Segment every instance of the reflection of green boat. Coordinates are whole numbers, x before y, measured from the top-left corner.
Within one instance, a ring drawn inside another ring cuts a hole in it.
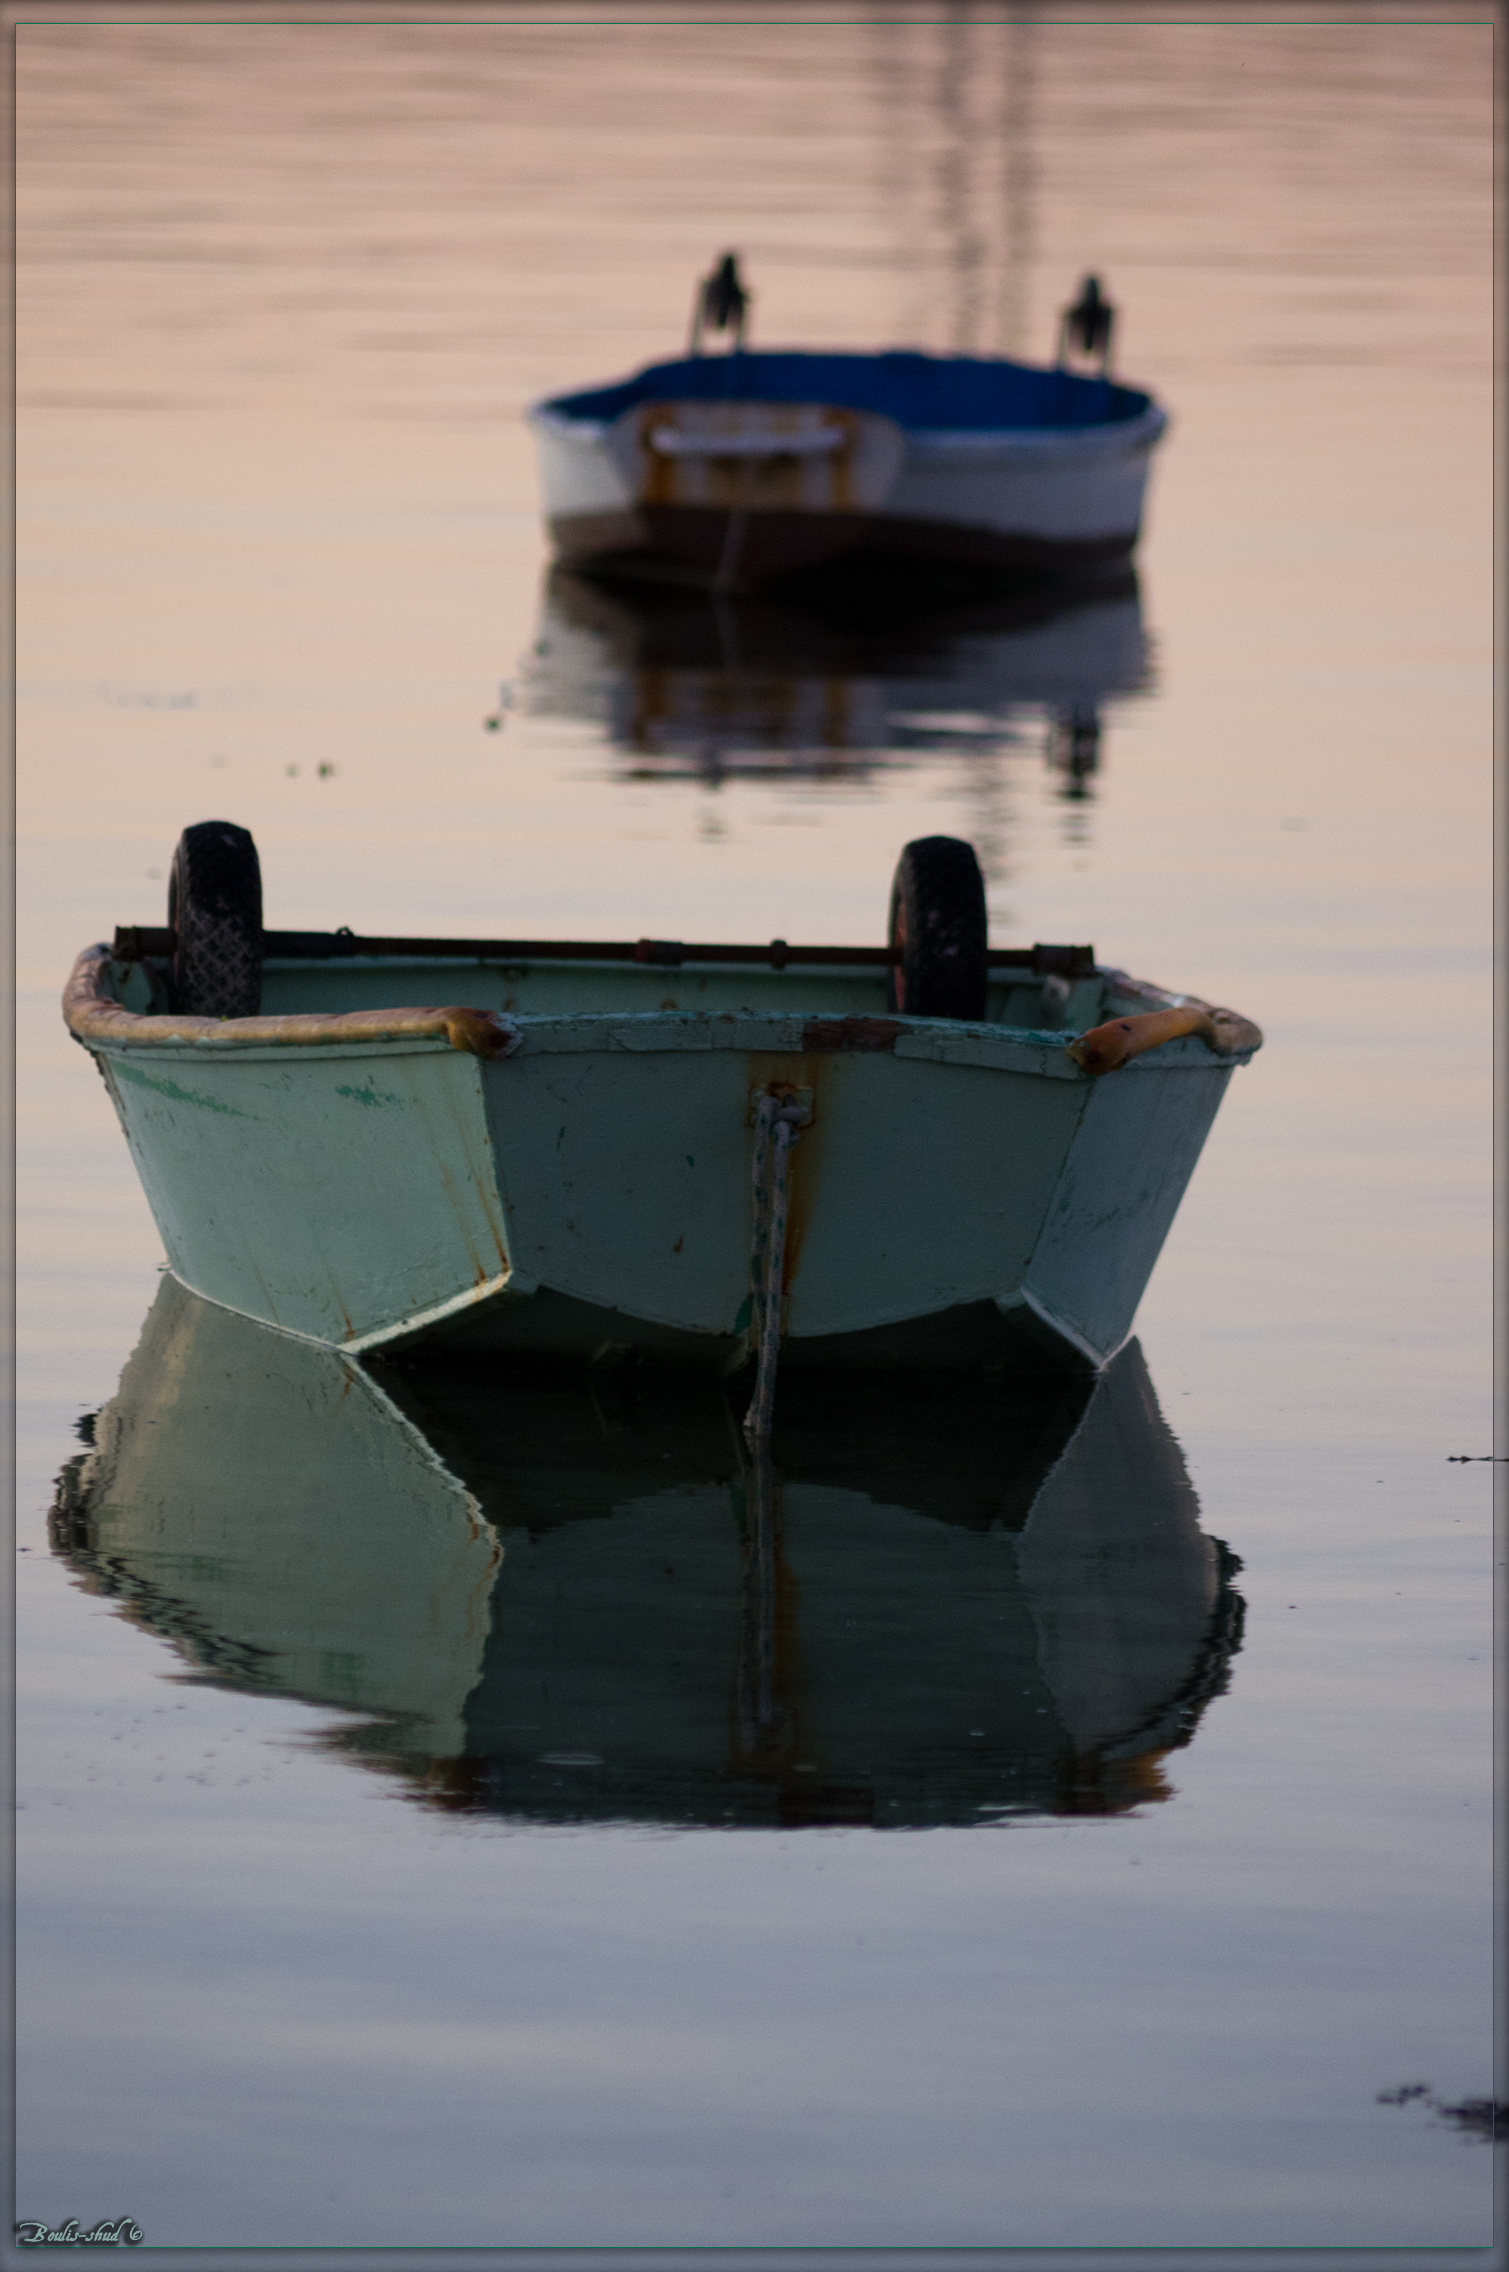
[[[477,1675],[500,1544],[473,1498],[355,1365],[217,1310],[165,1279],[114,1399],[94,1424],[94,1449],[63,1472],[52,1525],[54,1538],[136,1622],[168,1635],[199,1668],[228,1684],[393,1715],[394,1730],[415,1729],[427,1753],[460,1748],[463,1705]]]
[[[674,1824],[967,1823],[1029,1813],[1114,1811],[1166,1793],[1158,1760],[1189,1737],[1240,1638],[1231,1556],[1199,1531],[1197,1502],[1134,1343],[1096,1380],[990,1394],[935,1380],[927,1390],[795,1378],[776,1425],[773,1470],[747,1461],[720,1391],[711,1382],[510,1376],[387,1364],[378,1373],[200,1302],[166,1279],[116,1396],[60,1482],[53,1542],[82,1578],[224,1685],[346,1707],[363,1716],[328,1739],[438,1803],[533,1820],[624,1819]]]

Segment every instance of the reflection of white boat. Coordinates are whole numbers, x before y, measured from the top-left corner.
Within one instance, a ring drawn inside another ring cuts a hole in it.
[[[201,1303],[167,1280],[87,1452],[61,1478],[51,1536],[81,1579],[223,1686],[333,1705],[361,1715],[327,1739],[442,1803],[537,1819],[617,1818],[703,1824],[966,1823],[1044,1812],[1107,1812],[1168,1795],[1159,1762],[1189,1738],[1240,1637],[1232,1557],[1198,1529],[1198,1505],[1134,1343],[1097,1382],[989,1398],[936,1383],[925,1398],[805,1385],[785,1404],[774,1444],[782,1481],[765,1495],[716,1389],[530,1384],[482,1373],[362,1367]]]
[[[553,397],[531,411],[552,541],[565,561],[624,564],[699,577],[720,589],[746,588],[848,554],[1053,571],[1097,571],[1126,559],[1138,540],[1149,459],[1167,418],[1148,394],[1113,382],[1105,370],[1110,311],[1092,282],[1065,322],[1102,361],[1098,376],[998,359],[899,352],[855,354],[746,351],[742,342],[745,296],[730,256],[702,288],[701,309],[717,299],[716,327],[738,328],[732,353],[703,356],[698,319],[688,357],[647,367],[619,382]]]
[[[512,697],[523,713],[591,722],[647,777],[843,771],[861,774],[891,754],[998,747],[1018,737],[1023,719],[1042,715],[1090,730],[1104,703],[1145,686],[1149,659],[1134,575],[1091,592],[979,592],[898,608],[897,599],[854,584],[807,597],[719,599],[681,587],[591,579],[556,568],[545,581],[537,636]]]

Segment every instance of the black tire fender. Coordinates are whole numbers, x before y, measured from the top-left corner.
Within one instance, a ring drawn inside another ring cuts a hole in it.
[[[903,848],[892,885],[888,943],[896,959],[890,966],[888,992],[890,1009],[905,1015],[981,1021],[986,1017],[988,973],[988,927],[984,881],[973,846],[962,839],[938,836],[911,841]]]
[[[174,937],[170,982],[173,1007],[180,1013],[223,1018],[255,1016],[260,1012],[262,972],[262,896],[259,859],[250,832],[227,821],[206,821],[184,829],[175,851],[169,879],[168,926]]]

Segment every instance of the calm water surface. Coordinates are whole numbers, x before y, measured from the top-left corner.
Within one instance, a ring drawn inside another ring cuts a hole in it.
[[[19,2216],[134,2216],[152,2245],[1488,2246],[1492,2153],[1452,2111],[1492,2090],[1489,1940],[1491,1492],[1488,1347],[1489,28],[1424,8],[1399,23],[912,21],[654,24],[26,23],[19,36],[22,988]],[[1255,1016],[1268,1045],[1235,1079],[1126,1350],[1087,1402],[790,1393],[777,1437],[777,1565],[750,1569],[749,1482],[718,1398],[407,1374],[353,1390],[331,1361],[190,1301],[172,1284],[101,1085],[55,1010],[71,955],[121,920],[158,921],[178,829],[215,813],[256,832],[271,924],[482,934],[877,939],[897,848],[935,830],[972,836],[987,866],[996,941],[1093,940],[1102,957]],[[635,603],[546,570],[523,406],[678,347],[694,280],[727,244],[746,259],[759,342],[1050,352],[1058,309],[1093,268],[1122,309],[1119,367],[1171,406],[1136,578],[1088,603],[856,624],[788,608]]]

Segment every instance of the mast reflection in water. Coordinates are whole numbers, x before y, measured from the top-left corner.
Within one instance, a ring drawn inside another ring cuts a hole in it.
[[[1199,1530],[1197,1501],[1134,1342],[1096,1382],[793,1375],[782,1383],[771,1467],[751,1469],[722,1390],[698,1379],[383,1368],[380,1374],[204,1303],[166,1278],[114,1398],[59,1481],[51,1538],[85,1585],[173,1644],[198,1676],[240,1691],[298,1698],[360,1715],[322,1737],[336,1753],[394,1775],[426,1803],[536,1823],[612,1820],[665,1825],[974,1824],[1035,1815],[1109,1814],[1170,1795],[1162,1764],[1225,1685],[1242,1626],[1234,1557]]]
[[[590,578],[556,567],[544,580],[538,640],[508,699],[526,715],[589,721],[607,736],[628,778],[705,780],[765,775],[866,778],[875,770],[933,753],[988,753],[1046,735],[1046,755],[1078,788],[1097,767],[1104,705],[1150,685],[1148,650],[1134,572],[1095,585],[992,583],[976,578],[897,581],[858,569],[752,597],[727,597],[671,584]]]

